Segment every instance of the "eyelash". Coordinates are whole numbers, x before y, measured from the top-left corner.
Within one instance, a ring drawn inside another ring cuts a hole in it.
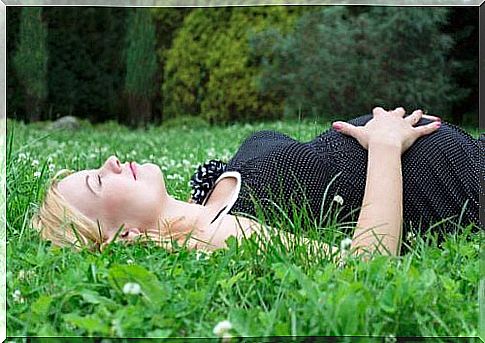
[[[99,174],[97,175],[98,177],[99,185],[102,185],[101,178]]]

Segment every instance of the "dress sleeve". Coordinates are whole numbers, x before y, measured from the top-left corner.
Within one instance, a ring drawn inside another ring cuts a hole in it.
[[[189,185],[192,189],[191,194],[191,198],[194,202],[198,204],[202,204],[206,199],[211,190],[214,186],[216,184],[216,180],[226,171],[227,164],[225,162],[218,160],[211,160],[199,166],[196,171],[192,176],[189,182]]]

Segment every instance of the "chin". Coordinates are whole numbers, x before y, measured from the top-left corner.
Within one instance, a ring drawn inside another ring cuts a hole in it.
[[[151,163],[145,163],[139,167],[142,167],[140,168],[142,173],[145,174],[147,173],[151,175],[155,174],[159,174],[161,177],[162,173],[160,168],[158,165]]]
[[[142,165],[142,166],[145,172],[144,174],[147,175],[150,180],[153,181],[153,184],[159,184],[164,190],[165,188],[163,174],[159,166],[155,164],[151,163],[146,163]]]

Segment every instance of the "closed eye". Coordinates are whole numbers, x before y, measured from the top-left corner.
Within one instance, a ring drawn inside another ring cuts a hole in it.
[[[88,189],[95,195],[97,195],[96,193],[91,187],[88,180],[89,180],[89,175],[86,175],[85,182]]]
[[[96,175],[98,176],[99,185],[101,186],[102,185],[101,178],[100,174]]]

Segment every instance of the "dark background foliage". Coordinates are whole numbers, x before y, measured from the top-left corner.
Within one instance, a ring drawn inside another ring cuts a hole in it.
[[[190,115],[215,123],[280,119],[285,115],[311,117],[327,120],[335,116],[347,118],[367,112],[375,105],[421,107],[440,115],[457,124],[476,125],[478,120],[478,7],[420,8],[313,6],[265,6],[258,7],[193,9],[189,8],[159,8],[143,9],[153,28],[139,26],[147,21],[129,20],[133,9],[88,7],[42,7],[40,16],[28,27],[46,27],[45,43],[32,41],[34,36],[21,31],[22,7],[7,7],[7,95],[8,117],[26,121],[51,120],[70,114],[96,122],[115,120],[131,126],[159,124],[169,119]],[[46,73],[36,73],[37,79],[27,78],[23,72],[47,59]],[[148,63],[140,68],[139,55],[149,58],[156,57],[156,70]],[[40,85],[45,85],[41,92],[32,92]],[[136,86],[128,85],[132,79],[139,80]],[[139,33],[154,31],[156,35]],[[28,62],[14,64],[15,60]]]
[[[400,106],[407,108],[422,108],[433,113],[447,114],[452,113],[453,104],[463,101],[471,91],[459,84],[452,78],[467,69],[463,62],[449,55],[454,42],[453,37],[441,31],[447,22],[449,10],[445,8],[395,8],[371,7],[358,14],[353,14],[349,7],[336,6],[305,14],[299,21],[293,34],[284,36],[273,30],[253,37],[253,45],[262,62],[260,82],[263,90],[278,92],[285,101],[285,113],[289,115],[336,117],[346,117],[359,114],[362,109],[370,109],[376,104],[384,104],[389,108]]]

